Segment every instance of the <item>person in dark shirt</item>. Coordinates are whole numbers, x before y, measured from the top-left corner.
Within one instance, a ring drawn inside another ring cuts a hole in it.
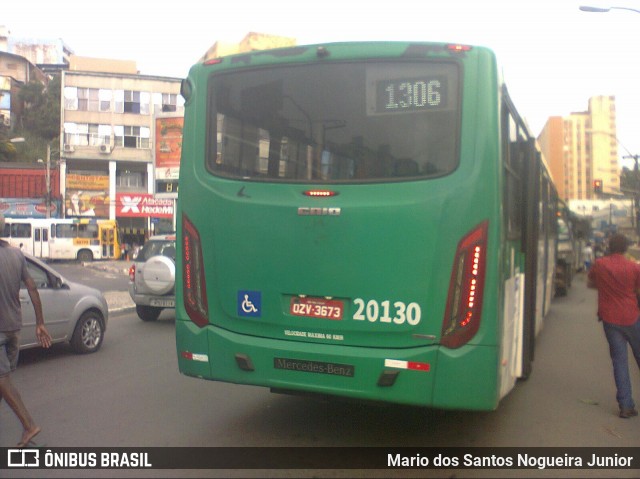
[[[628,362],[628,345],[630,346],[636,361],[640,368],[640,312],[637,295],[640,291],[640,265],[626,258],[627,241],[624,235],[616,234],[609,239],[609,255],[597,260],[588,273],[588,287],[598,290],[598,317],[602,321],[605,335],[608,342],[617,392],[616,396],[619,406],[619,416],[624,419],[639,415],[632,396]]]
[[[44,324],[41,300],[35,283],[28,273],[26,260],[21,250],[11,246],[6,241],[0,240],[0,402],[3,398],[19,419],[24,430],[18,447],[23,447],[29,444],[41,429],[34,421],[23,402],[19,393],[11,381],[11,374],[17,367],[22,321],[19,293],[22,281],[26,286],[35,310],[36,320],[36,333],[39,343],[44,347],[48,348],[51,344],[51,338]],[[3,231],[5,222],[4,216],[0,212],[0,231]]]

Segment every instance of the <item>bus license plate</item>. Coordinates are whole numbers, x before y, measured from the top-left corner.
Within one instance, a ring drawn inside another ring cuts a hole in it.
[[[342,301],[323,298],[293,297],[290,303],[290,314],[296,316],[316,318],[335,320],[342,320],[344,307]]]
[[[175,300],[161,299],[152,299],[154,298],[150,299],[150,306],[159,307],[174,308],[175,306]]]

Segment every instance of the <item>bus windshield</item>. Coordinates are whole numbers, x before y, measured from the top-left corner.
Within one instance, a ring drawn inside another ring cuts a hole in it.
[[[318,183],[400,180],[442,176],[452,172],[458,165],[458,144],[460,113],[459,66],[453,61],[392,61],[372,63],[360,62],[290,66],[214,74],[209,82],[209,139],[207,163],[209,171],[216,175],[234,178],[255,180]]]

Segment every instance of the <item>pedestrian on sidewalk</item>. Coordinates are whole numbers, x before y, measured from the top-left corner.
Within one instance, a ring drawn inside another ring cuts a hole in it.
[[[639,415],[632,396],[628,360],[628,351],[627,344],[631,345],[632,352],[640,369],[640,310],[637,296],[640,292],[640,265],[624,257],[628,246],[626,236],[617,233],[609,239],[609,254],[597,260],[588,273],[588,287],[598,291],[598,319],[602,322],[606,338],[608,342],[617,392],[616,396],[619,406],[619,417],[627,418]]]
[[[11,373],[16,369],[18,361],[20,331],[22,327],[22,318],[19,294],[21,282],[25,284],[34,307],[36,318],[36,333],[39,343],[44,347],[48,348],[51,344],[51,338],[44,324],[41,300],[35,283],[28,273],[26,260],[21,250],[11,246],[5,240],[0,240],[0,402],[3,398],[19,419],[23,427],[23,435],[17,447],[26,447],[41,430],[35,422],[24,404],[18,391],[11,381]],[[0,232],[4,229],[5,221],[4,216],[0,212]]]
[[[591,267],[593,263],[594,255],[593,249],[590,242],[587,242],[583,249],[582,254],[583,252],[584,267],[586,272],[587,271],[588,272]]]

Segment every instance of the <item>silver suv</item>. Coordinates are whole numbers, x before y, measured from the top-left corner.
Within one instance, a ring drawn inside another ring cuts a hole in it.
[[[176,235],[171,235],[160,235],[150,237],[134,258],[134,262],[129,271],[129,293],[136,306],[136,312],[143,321],[156,321],[163,309],[170,308],[175,308],[175,277]]]

